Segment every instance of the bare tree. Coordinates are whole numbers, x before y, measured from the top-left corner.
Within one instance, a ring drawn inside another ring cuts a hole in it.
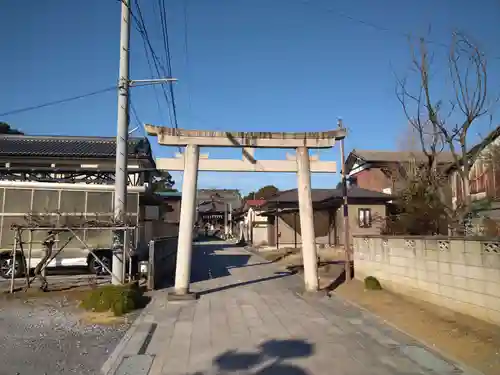
[[[478,155],[469,154],[467,139],[473,125],[477,123],[479,119],[490,114],[491,110],[487,87],[487,69],[486,58],[479,48],[464,35],[456,32],[453,36],[447,60],[447,65],[451,82],[452,95],[448,98],[443,97],[436,100],[437,92],[431,84],[432,66],[434,55],[429,52],[428,43],[425,38],[420,38],[417,44],[411,43],[412,69],[417,76],[418,84],[415,90],[410,89],[407,79],[397,79],[397,96],[408,120],[417,133],[421,149],[427,157],[427,182],[434,185],[444,204],[447,198],[442,194],[444,185],[450,184],[440,174],[437,167],[438,156],[443,150],[450,151],[453,156],[453,164],[461,182],[462,194],[458,199],[458,203],[453,209],[447,204],[450,216],[457,216],[461,218],[470,211],[471,200],[470,193],[469,177],[470,169]]]

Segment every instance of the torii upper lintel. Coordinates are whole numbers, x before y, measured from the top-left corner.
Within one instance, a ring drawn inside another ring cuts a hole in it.
[[[346,135],[345,129],[340,129],[321,132],[244,132],[214,131],[179,129],[169,127],[157,126],[146,124],[145,129],[148,135],[156,136],[159,144],[169,146],[186,146],[190,144],[205,147],[243,147],[266,148],[295,148],[299,147],[316,148],[330,148],[334,146],[336,140],[343,139]]]

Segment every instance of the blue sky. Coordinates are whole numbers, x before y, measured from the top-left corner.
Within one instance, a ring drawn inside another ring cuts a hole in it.
[[[500,3],[496,0],[478,0],[473,4],[466,0],[377,1],[355,0],[341,2],[329,0],[166,0],[173,73],[179,80],[175,87],[179,127],[243,131],[310,131],[325,130],[336,126],[336,118],[341,116],[350,131],[345,149],[396,149],[407,122],[394,93],[395,83],[394,72],[404,76],[409,66],[409,47],[404,34],[429,35],[434,40],[447,43],[453,30],[460,29],[477,40],[490,58],[490,88],[500,88],[500,30],[498,26]],[[118,71],[120,4],[117,0],[59,0],[29,1],[3,0],[0,15],[0,50],[2,56],[0,74],[0,113],[98,90],[116,84]],[[0,118],[31,134],[98,135],[111,136],[116,132],[116,93],[109,92],[73,102]],[[291,174],[258,174],[200,173],[199,187],[237,188],[247,192],[266,184],[274,184],[282,189],[296,187],[296,177]],[[167,108],[160,94],[161,112],[157,105],[155,91],[152,87],[133,88],[132,101],[142,122],[169,125]],[[131,53],[131,79],[150,78],[140,35],[132,28]],[[162,58],[160,23],[155,0],[140,0],[154,48]],[[339,175],[314,175],[312,187],[331,187],[336,185]],[[238,150],[208,150],[213,158],[239,157]],[[256,156],[263,158],[284,158],[284,151],[258,151]],[[323,160],[338,160],[338,148],[319,152]],[[155,156],[170,156],[176,151],[160,147],[153,140]],[[438,65],[436,80],[444,82],[444,69]],[[446,48],[436,47],[437,62],[446,52]],[[180,173],[173,173],[180,189]]]

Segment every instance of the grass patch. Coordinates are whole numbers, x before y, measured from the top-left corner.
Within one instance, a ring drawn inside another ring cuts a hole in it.
[[[365,289],[370,290],[382,290],[382,287],[378,279],[372,276],[369,276],[364,279],[364,283]]]
[[[142,308],[148,303],[148,298],[144,295],[144,291],[135,283],[124,285],[107,285],[93,289],[81,300],[80,306],[86,310],[89,311],[101,313],[110,311],[116,316],[121,316],[136,309]]]

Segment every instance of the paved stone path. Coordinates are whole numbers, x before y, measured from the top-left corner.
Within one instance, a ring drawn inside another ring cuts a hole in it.
[[[373,316],[334,296],[310,299],[300,297],[297,293],[301,288],[303,282],[299,276],[280,272],[279,268],[240,248],[218,242],[198,244],[193,255],[192,290],[201,293],[198,301],[178,303],[167,302],[166,291],[157,292],[152,302],[137,321],[103,369],[103,373],[123,375],[161,374],[184,375],[244,374],[261,375],[302,375],[306,374],[351,375],[441,374],[445,375],[478,374],[470,370],[464,370],[408,337],[384,324]]]

